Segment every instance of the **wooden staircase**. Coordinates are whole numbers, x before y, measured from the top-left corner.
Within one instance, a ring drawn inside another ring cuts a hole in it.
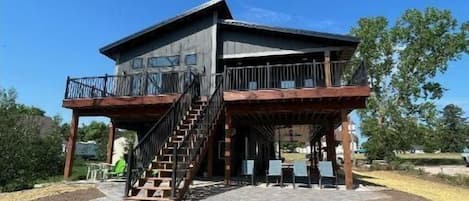
[[[125,194],[124,200],[181,200],[185,198],[185,194],[188,190],[193,178],[197,172],[207,151],[209,139],[214,136],[219,117],[223,110],[223,93],[222,86],[223,82],[219,82],[215,90],[210,97],[208,101],[200,101],[199,84],[200,77],[196,76],[192,82],[170,108],[139,141],[139,142],[129,153]]]
[[[173,177],[173,173],[175,170],[174,165],[176,161],[179,167],[184,167],[190,163],[188,153],[192,148],[189,144],[195,144],[197,139],[201,140],[199,135],[205,135],[198,133],[198,130],[194,129],[197,121],[201,116],[203,110],[207,102],[197,101],[191,107],[172,135],[168,139],[164,146],[152,162],[150,167],[145,172],[144,177],[140,178],[136,185],[132,187],[129,193],[129,197],[126,197],[125,200],[171,200],[176,199],[171,196]],[[188,171],[187,169],[176,169],[176,171],[181,172]],[[177,148],[176,160],[174,157],[174,149]],[[176,189],[177,195],[181,189]],[[193,161],[198,163],[199,161]]]

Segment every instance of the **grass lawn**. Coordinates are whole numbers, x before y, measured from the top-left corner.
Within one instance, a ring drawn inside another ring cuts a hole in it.
[[[443,183],[419,178],[414,176],[403,174],[399,172],[395,171],[354,171],[355,174],[362,180],[380,185],[386,186],[386,187],[405,192],[421,196],[428,199],[436,201],[446,201],[450,200],[459,201],[469,201],[469,189],[455,186]]]
[[[282,153],[282,157],[284,157],[286,162],[292,162],[296,160],[306,160],[306,154],[300,153]]]

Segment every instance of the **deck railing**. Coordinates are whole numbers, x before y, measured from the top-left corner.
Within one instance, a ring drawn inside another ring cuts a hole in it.
[[[75,78],[67,78],[67,81],[64,99],[98,98],[120,96],[142,96],[163,94],[176,93],[182,93],[185,85],[187,85],[190,78],[190,71],[172,71],[170,72],[148,72],[135,74],[115,75],[109,75],[93,77]]]
[[[325,62],[311,62],[309,63],[283,64],[254,66],[232,67],[225,67],[225,90],[241,90],[277,89],[300,88],[305,88],[326,87],[326,79]],[[331,86],[337,87],[339,86],[360,85],[366,85],[366,70],[362,64],[356,71],[360,73],[354,73],[352,77],[347,73],[347,70],[351,69],[353,65],[348,61],[330,61],[330,74]]]

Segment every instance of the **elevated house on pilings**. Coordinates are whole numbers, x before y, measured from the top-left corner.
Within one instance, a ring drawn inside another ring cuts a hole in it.
[[[245,157],[254,159],[259,175],[264,173],[268,159],[275,159],[274,137],[275,127],[283,125],[310,125],[315,127],[309,139],[311,145],[320,146],[320,137],[326,136],[328,144],[334,143],[334,129],[342,125],[345,161],[345,183],[348,189],[353,188],[351,165],[350,140],[347,114],[357,108],[363,108],[370,93],[364,66],[349,61],[361,40],[350,36],[260,25],[234,20],[225,1],[219,0],[209,2],[101,48],[100,52],[115,61],[115,75],[78,78],[68,78],[63,106],[73,111],[64,177],[70,178],[79,117],[88,116],[105,116],[110,118],[112,123],[109,136],[112,141],[116,127],[137,131],[139,143],[129,152],[125,198],[131,200],[149,200],[182,199],[195,175],[205,171],[209,177],[216,175],[224,175],[226,185],[230,185],[231,177],[239,174],[241,162]],[[328,160],[335,161],[333,146],[328,146]],[[311,158],[311,170],[315,169],[318,158]],[[108,151],[112,150],[112,146],[108,146]]]

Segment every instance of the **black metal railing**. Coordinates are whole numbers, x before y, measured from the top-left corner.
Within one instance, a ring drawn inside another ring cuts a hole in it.
[[[142,96],[163,94],[176,93],[182,93],[184,89],[184,84],[187,84],[190,79],[190,71],[172,71],[168,72],[146,72],[134,74],[114,75],[109,75],[93,77],[73,78],[68,77],[66,87],[64,99],[98,98],[120,96]]]
[[[175,102],[170,107],[165,113],[149,130],[139,141],[139,142],[133,149],[129,151],[127,171],[126,189],[125,190],[127,196],[130,189],[138,180],[149,166],[155,157],[160,151],[169,138],[175,130],[194,102],[200,95],[200,76],[198,75],[191,74],[192,80],[189,85]]]
[[[234,67],[225,67],[226,71],[224,76],[225,82],[225,90],[248,90],[271,89],[306,88],[326,87],[325,62],[311,62],[309,63],[283,64],[254,66]],[[331,85],[335,87],[353,85],[364,85],[366,79],[366,71],[363,66],[357,69],[361,73],[355,73],[352,80],[348,78],[352,77],[347,74],[347,70],[353,66],[350,61],[330,61]]]
[[[195,122],[194,127],[190,130],[190,134],[186,135],[181,145],[173,150],[173,160],[174,158],[172,181],[172,196],[174,197],[177,193],[177,189],[180,189],[181,184],[188,176],[191,172],[191,170],[196,164],[201,162],[201,158],[196,157],[202,157],[203,151],[202,147],[208,140],[210,130],[215,127],[220,114],[223,108],[223,83],[222,78],[219,78],[215,89],[203,110],[199,119]],[[178,154],[182,154],[186,157],[178,157]],[[184,182],[190,182],[189,180]]]

